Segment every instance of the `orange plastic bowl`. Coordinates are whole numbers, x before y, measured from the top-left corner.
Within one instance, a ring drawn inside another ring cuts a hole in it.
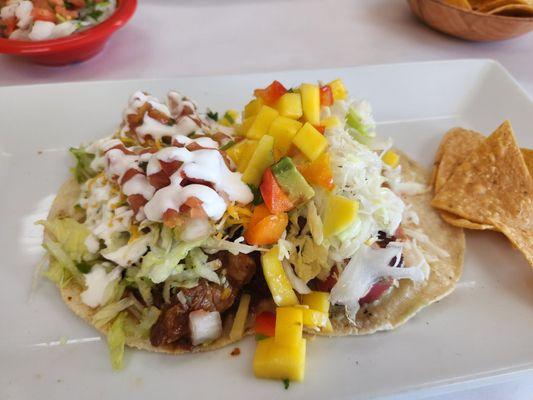
[[[61,38],[42,41],[25,41],[0,38],[0,53],[15,55],[27,58],[39,64],[52,65],[62,65],[84,61],[98,54],[103,48],[114,32],[126,24],[132,18],[137,6],[137,0],[118,0],[116,10],[109,18],[89,29]]]

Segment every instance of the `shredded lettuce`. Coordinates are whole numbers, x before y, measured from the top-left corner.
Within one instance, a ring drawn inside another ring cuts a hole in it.
[[[71,154],[75,157],[76,161],[75,167],[71,168],[71,172],[79,184],[83,183],[96,175],[96,171],[91,168],[91,163],[95,157],[95,154],[87,152],[82,146],[78,148],[70,148],[69,150]]]
[[[126,338],[124,326],[124,322],[127,316],[126,312],[121,312],[112,324],[110,329],[107,335],[107,340],[109,352],[111,363],[113,370],[118,371],[123,368],[123,360]]]
[[[225,239],[219,239],[215,237],[209,237],[206,241],[202,248],[209,254],[213,254],[219,251],[224,250],[228,251],[234,255],[243,254],[248,254],[254,251],[261,250],[258,246],[253,245],[249,245],[239,242],[240,237],[234,241],[230,241]]]
[[[138,323],[134,323],[133,321],[128,319],[125,325],[125,329],[128,337],[131,337],[135,339],[146,339],[149,337],[151,328],[155,323],[159,317],[161,311],[154,306],[150,307],[145,307],[142,312],[141,317]]]
[[[168,252],[158,247],[156,247],[143,257],[141,268],[136,278],[147,277],[153,282],[158,283],[165,281],[173,272],[177,272],[177,268],[181,260],[183,260],[192,249],[201,245],[203,240],[191,242],[176,242]]]
[[[90,258],[90,254],[85,243],[86,240],[90,233],[90,231],[82,224],[72,218],[59,219],[38,221],[38,223],[44,226],[47,232],[52,235],[54,241],[59,244],[68,257],[75,262],[79,263]]]
[[[54,282],[63,282],[70,276],[74,278],[78,283],[83,284],[83,279],[82,275],[77,268],[74,262],[58,243],[52,241],[49,237],[45,237],[44,240],[43,245],[48,252],[53,258],[50,263],[49,268],[54,268],[48,275],[52,277]],[[60,267],[62,271],[58,271]]]
[[[112,320],[121,312],[133,305],[134,301],[130,298],[124,298],[114,303],[110,303],[103,307],[93,316],[92,321],[96,328],[100,329]]]

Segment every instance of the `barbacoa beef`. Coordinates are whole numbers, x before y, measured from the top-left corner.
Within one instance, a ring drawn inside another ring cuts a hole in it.
[[[220,259],[222,263],[222,269],[228,281],[227,288],[201,278],[196,288],[180,289],[186,300],[185,304],[182,304],[174,292],[171,296],[169,304],[162,302],[161,285],[154,292],[154,303],[162,312],[151,330],[150,341],[153,346],[169,345],[184,339],[189,339],[189,330],[188,317],[189,313],[196,310],[215,311],[222,313],[232,306],[240,291],[242,286],[250,282],[257,268],[256,261],[252,256],[243,254],[235,255],[224,251],[216,254],[216,258]]]

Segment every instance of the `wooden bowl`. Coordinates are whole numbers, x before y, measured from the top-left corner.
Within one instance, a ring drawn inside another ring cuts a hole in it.
[[[533,18],[529,17],[513,17],[494,15],[490,15],[470,10],[466,10],[450,5],[444,3],[438,0],[407,0],[412,12],[421,20],[434,29],[453,36],[472,41],[495,41],[508,39],[525,34],[533,30]]]

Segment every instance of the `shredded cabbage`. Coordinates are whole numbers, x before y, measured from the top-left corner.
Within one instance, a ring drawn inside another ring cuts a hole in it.
[[[402,252],[402,248],[401,244],[390,244],[385,248],[374,249],[365,245],[360,248],[356,254],[352,257],[333,288],[330,295],[330,300],[332,304],[340,304],[345,306],[346,316],[350,321],[355,322],[356,315],[359,308],[359,299],[365,296],[374,284],[382,278],[389,277],[396,279],[410,279],[416,282],[421,282],[427,279],[429,272],[429,268],[421,262],[414,266],[410,267],[397,268],[389,266],[389,263],[395,256],[398,261]]]
[[[112,324],[110,329],[107,335],[107,340],[109,352],[111,363],[113,370],[117,371],[123,369],[123,360],[125,344],[126,340],[126,336],[124,328],[124,322],[127,316],[126,312],[121,312]]]

